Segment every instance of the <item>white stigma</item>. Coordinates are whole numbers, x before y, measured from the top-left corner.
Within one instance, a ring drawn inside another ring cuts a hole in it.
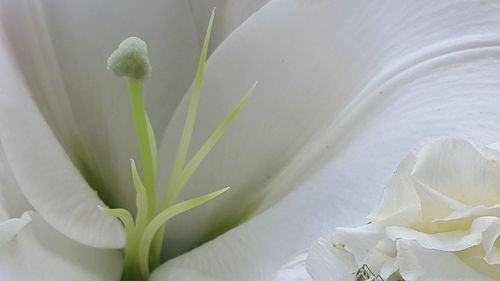
[[[147,55],[147,46],[145,42],[139,38],[135,37],[129,37],[120,43],[118,48],[110,55],[107,61],[107,68],[116,75],[121,77],[124,76],[140,81],[148,78],[151,72],[151,65]]]

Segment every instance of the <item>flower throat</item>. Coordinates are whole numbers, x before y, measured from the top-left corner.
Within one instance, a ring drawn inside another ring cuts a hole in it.
[[[148,279],[152,271],[160,264],[164,233],[164,225],[172,218],[204,203],[218,196],[227,191],[229,187],[189,200],[177,202],[178,197],[187,183],[204,159],[222,136],[237,115],[241,111],[256,87],[256,83],[250,88],[230,114],[222,121],[192,158],[188,160],[187,155],[196,117],[200,96],[207,53],[214,16],[213,9],[209,22],[203,44],[196,75],[192,88],[192,93],[184,126],[174,165],[167,183],[165,194],[159,206],[156,205],[157,171],[157,145],[151,123],[145,108],[144,97],[144,82],[149,76],[152,70],[150,62],[147,56],[147,44],[142,40],[135,37],[130,37],[124,40],[108,59],[108,69],[118,76],[127,78],[129,97],[137,141],[139,148],[142,171],[142,178],[138,171],[135,162],[131,159],[131,172],[136,194],[136,210],[135,218],[128,210],[120,208],[113,209],[98,207],[105,213],[121,220],[127,233],[122,281],[144,281]]]

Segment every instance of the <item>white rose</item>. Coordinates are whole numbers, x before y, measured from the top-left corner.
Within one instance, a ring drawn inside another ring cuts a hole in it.
[[[323,240],[316,244],[310,252],[307,261],[307,270],[316,281],[350,280],[358,269],[365,264],[377,275],[386,280],[428,281],[467,280],[475,281],[484,280],[497,280],[500,275],[500,243],[496,242],[500,234],[500,153],[487,147],[457,139],[442,138],[427,141],[418,149],[403,160],[385,189],[379,204],[369,217],[372,223],[358,228],[338,228],[329,241]]]

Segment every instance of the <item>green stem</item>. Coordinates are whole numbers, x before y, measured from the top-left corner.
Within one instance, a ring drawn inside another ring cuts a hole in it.
[[[155,180],[155,168],[154,159],[152,153],[153,149],[149,138],[148,129],[147,117],[144,104],[143,83],[133,79],[128,79],[128,86],[132,115],[134,121],[137,140],[140,150],[140,154],[143,174],[144,178],[144,185],[147,196],[148,216],[147,214],[148,221],[154,217],[156,209]]]

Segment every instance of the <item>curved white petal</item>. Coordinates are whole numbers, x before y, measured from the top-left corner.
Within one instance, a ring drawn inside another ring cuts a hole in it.
[[[32,220],[18,232],[15,238],[0,246],[0,279],[14,281],[38,280],[42,281],[65,280],[86,281],[90,280],[101,281],[120,281],[122,267],[121,256],[119,250],[107,250],[88,247],[71,240],[54,230],[37,214],[33,212],[28,212],[22,217]],[[0,233],[3,231],[0,225]]]
[[[382,221],[399,225],[401,224],[410,225],[417,223],[420,219],[420,201],[412,180],[409,175],[413,169],[416,159],[415,153],[410,153],[399,165],[387,186],[385,187],[380,200],[377,205],[368,217],[372,221]]]
[[[429,249],[434,249],[444,251],[459,251],[480,244],[482,240],[482,234],[489,226],[489,224],[478,223],[477,225],[473,224],[470,231],[465,231],[459,230],[447,232],[434,233],[432,234],[421,232],[408,228],[395,226],[387,227],[387,236],[391,239],[395,241],[399,239],[410,240],[415,240],[423,247]]]
[[[148,43],[149,56],[153,67],[152,76],[145,83],[146,106],[157,137],[161,136],[174,110],[194,77],[200,49],[195,26],[188,1],[160,1],[145,3],[130,0],[113,2],[91,1],[39,1],[35,0],[17,1],[0,1],[0,19],[5,27],[9,43],[30,89],[30,93],[68,154],[94,188],[99,189],[100,196],[111,205],[133,209],[135,205],[134,192],[129,169],[129,159],[138,155],[125,80],[116,77],[106,69],[106,59],[122,40],[130,36],[139,36]]]
[[[23,216],[19,218],[14,218],[0,221],[0,250],[2,246],[8,242],[20,231],[29,223],[32,221],[31,217],[28,215],[23,215]]]
[[[5,220],[14,217],[19,217],[26,211],[32,209],[32,207],[27,201],[19,187],[5,156],[4,150],[0,139],[0,220]]]
[[[338,228],[332,236],[332,240],[345,245],[345,249],[353,255],[358,265],[362,265],[370,254],[366,249],[371,249],[375,247],[378,242],[385,236],[384,229],[370,224],[362,227],[356,228]]]
[[[28,201],[44,218],[47,222],[64,234],[84,244],[101,247],[118,248],[123,246],[125,241],[125,234],[122,226],[119,221],[100,212],[96,206],[104,204],[86,182],[70,160],[36,107],[29,94],[25,83],[13,62],[11,57],[6,47],[4,35],[0,32],[0,81],[1,85],[0,92],[0,140],[6,159],[19,186]]]
[[[329,241],[321,240],[313,246],[309,252],[306,264],[307,271],[315,281],[341,281],[354,279],[354,274],[358,268],[352,254],[344,250],[336,248]]]
[[[309,188],[308,200],[315,201],[322,194],[322,202],[338,206],[330,208],[315,202],[314,218],[322,207],[337,213],[329,222],[342,215],[359,218],[367,214],[385,183],[406,153],[425,137],[447,135],[467,138],[488,144],[498,139],[499,107],[500,102],[498,74],[500,70],[500,50],[497,46],[500,39],[494,31],[500,27],[500,20],[496,15],[499,8],[489,4],[481,5],[467,1],[417,2],[388,2],[373,3],[325,1],[276,1],[265,6],[250,18],[222,43],[209,60],[193,143],[194,151],[230,110],[254,80],[260,80],[259,87],[232,127],[208,157],[186,188],[184,199],[227,185],[233,186],[227,196],[191,212],[172,222],[167,243],[171,255],[183,252],[214,236],[257,209],[264,210],[296,187]],[[161,182],[165,182],[175,151],[183,123],[187,101],[186,97],[174,115],[161,146]],[[302,210],[289,205],[291,216]]]
[[[419,152],[417,161],[412,174],[415,179],[427,187],[463,204],[472,206],[479,205],[490,205],[500,202],[500,188],[497,183],[500,183],[500,152],[478,144],[472,144],[464,140],[456,140],[442,139],[431,142],[427,142]]]
[[[306,271],[306,260],[310,250],[306,250],[301,253],[292,259],[286,264],[282,266],[278,272],[274,281],[312,281],[310,274]]]
[[[500,264],[500,251],[495,244],[500,235],[500,219],[497,217],[484,217],[476,220],[482,221],[483,224],[489,224],[488,228],[482,233],[482,241],[481,245],[484,250],[486,255],[485,255],[484,259],[487,263],[492,265],[496,265]]]
[[[400,273],[405,280],[420,281],[433,281],[452,280],[475,281],[491,281],[493,280],[475,271],[452,253],[435,250],[425,249],[419,246],[417,242],[404,240],[397,241],[398,257],[400,264]]]
[[[490,280],[496,280],[500,274],[500,264],[492,264],[488,262],[482,258],[478,258],[478,255],[484,255],[483,249],[477,248],[472,248],[465,251],[459,252],[458,251],[457,255],[465,264],[475,271],[485,276],[490,278]]]
[[[211,45],[210,49],[215,50],[218,45],[234,30],[252,14],[271,0],[206,0],[202,1],[194,0],[189,0],[198,33],[200,45],[204,37],[211,9],[216,8],[216,17],[212,34]]]
[[[158,278],[175,268],[190,268],[219,280],[271,280],[279,268],[298,252],[306,248],[319,237],[331,233],[336,225],[361,225],[390,176],[409,150],[424,138],[444,135],[467,138],[482,143],[491,143],[499,139],[500,74],[500,39],[495,31],[500,27],[499,8],[489,2],[481,4],[464,1],[393,2],[283,1],[275,0],[251,17],[214,52],[209,61],[193,146],[199,146],[209,133],[238,100],[242,92],[258,78],[260,86],[232,127],[187,186],[185,198],[204,193],[225,184],[234,187],[227,195],[173,221],[165,243],[170,255],[181,252],[202,242],[218,230],[254,207],[250,202],[260,202],[259,215],[201,247],[166,264],[154,275]],[[185,99],[172,119],[161,147],[163,159],[171,159],[175,151],[186,107]],[[169,171],[170,164],[164,162],[160,170]]]

